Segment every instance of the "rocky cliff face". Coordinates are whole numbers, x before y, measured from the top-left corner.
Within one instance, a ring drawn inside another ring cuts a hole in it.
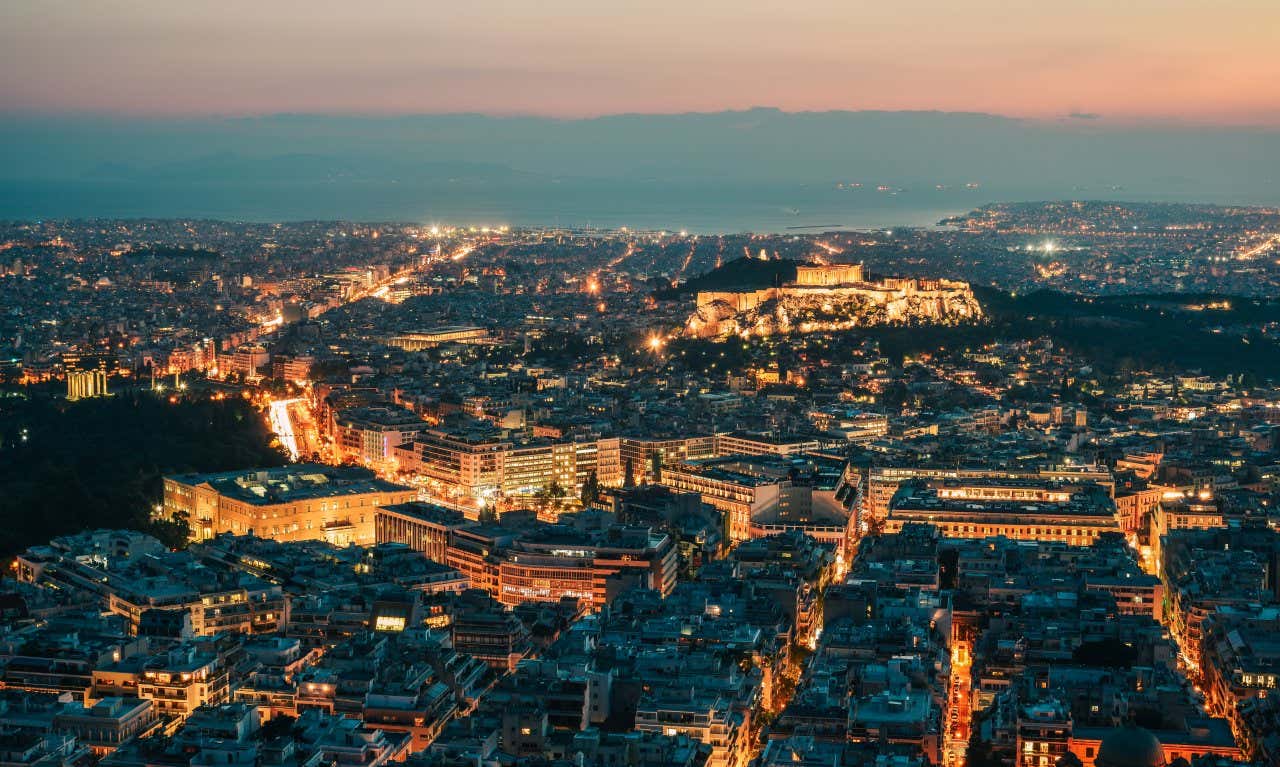
[[[686,322],[685,335],[704,338],[830,331],[889,324],[955,324],[981,318],[983,311],[966,283],[947,281],[895,281],[893,287],[843,287],[819,289],[796,287],[786,287],[757,292],[753,300],[731,302],[721,297],[702,302]]]

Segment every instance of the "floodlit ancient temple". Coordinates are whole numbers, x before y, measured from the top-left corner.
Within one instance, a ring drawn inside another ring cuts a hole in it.
[[[686,322],[685,334],[694,337],[711,338],[850,329],[862,326],[917,323],[952,324],[982,317],[982,311],[967,282],[942,279],[890,278],[868,281],[861,264],[799,265],[795,281],[781,286],[751,290],[698,292],[696,309]]]

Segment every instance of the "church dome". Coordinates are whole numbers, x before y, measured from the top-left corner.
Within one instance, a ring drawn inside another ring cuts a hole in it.
[[[1145,729],[1132,725],[1114,730],[1102,739],[1095,763],[1096,767],[1165,767],[1166,762],[1160,742],[1152,733]]]

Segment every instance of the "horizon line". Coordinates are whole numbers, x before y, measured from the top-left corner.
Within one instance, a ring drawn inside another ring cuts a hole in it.
[[[624,111],[565,115],[546,113],[461,110],[396,112],[390,111],[343,110],[173,113],[157,112],[135,113],[107,110],[32,110],[0,108],[0,121],[45,120],[92,120],[145,123],[226,122],[297,118],[384,121],[439,118],[465,118],[510,121],[526,120],[553,123],[583,123],[623,118],[688,118],[762,114],[770,114],[786,117],[864,116],[925,116],[982,118],[1032,126],[1091,128],[1222,129],[1280,132],[1280,122],[1270,122],[1262,119],[1238,121],[1167,115],[1150,116],[1124,115],[1111,116],[1098,113],[1071,111],[1048,116],[1013,115],[975,110],[848,108],[790,110],[775,106],[755,105],[714,110],[647,111]]]

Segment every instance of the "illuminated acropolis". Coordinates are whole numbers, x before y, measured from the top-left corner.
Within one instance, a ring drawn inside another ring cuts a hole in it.
[[[693,337],[708,338],[849,329],[854,327],[917,322],[949,324],[981,318],[982,311],[967,282],[942,279],[896,278],[867,279],[861,264],[837,264],[833,265],[799,265],[794,282],[779,286],[752,290],[704,291],[697,294],[697,308],[685,323],[685,334]]]

